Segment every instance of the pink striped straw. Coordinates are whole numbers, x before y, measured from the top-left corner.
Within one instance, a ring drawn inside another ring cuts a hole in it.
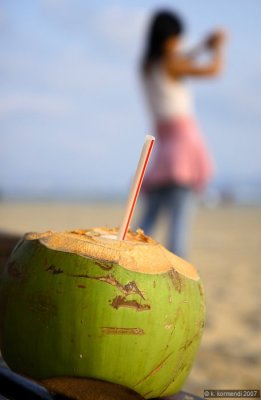
[[[150,135],[145,135],[145,141],[143,146],[138,164],[135,175],[126,205],[124,215],[119,230],[117,238],[119,240],[124,240],[129,227],[134,210],[140,190],[146,169],[151,153],[155,141],[155,137]]]

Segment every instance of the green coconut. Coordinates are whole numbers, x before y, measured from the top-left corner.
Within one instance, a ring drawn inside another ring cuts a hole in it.
[[[204,321],[205,310],[202,285],[196,270],[192,265],[178,257],[139,230],[135,232],[128,231],[125,241],[116,240],[116,229],[94,228],[89,230],[66,232],[29,233],[18,243],[0,277],[0,344],[3,358],[12,370],[37,380],[44,380],[56,377],[88,377],[119,384],[131,389],[148,399],[170,395],[179,391],[188,375],[200,343]]]

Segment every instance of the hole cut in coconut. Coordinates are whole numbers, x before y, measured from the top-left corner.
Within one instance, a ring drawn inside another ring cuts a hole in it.
[[[149,274],[160,274],[166,272],[175,270],[182,275],[194,280],[200,279],[196,270],[193,265],[177,256],[169,251],[153,239],[145,234],[141,229],[134,231],[128,230],[125,241],[117,240],[117,236],[118,228],[97,227],[89,229],[81,229],[70,231],[61,232],[29,233],[25,235],[25,240],[37,240],[46,247],[53,250],[77,254],[84,257],[94,258],[98,260],[112,262],[132,271]]]
[[[111,235],[101,235],[100,237],[105,239],[116,240],[117,240],[117,236],[115,235],[109,234]]]

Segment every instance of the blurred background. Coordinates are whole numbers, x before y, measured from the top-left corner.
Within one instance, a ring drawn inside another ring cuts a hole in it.
[[[115,226],[119,224],[123,206],[145,134],[154,132],[144,102],[138,72],[138,65],[143,48],[145,31],[152,12],[163,6],[179,11],[185,18],[187,29],[186,47],[190,48],[214,27],[226,26],[230,35],[224,74],[216,80],[189,82],[196,96],[197,111],[202,129],[215,159],[216,175],[204,197],[193,227],[191,259],[201,273],[206,289],[208,313],[206,329],[199,355],[185,388],[200,395],[208,388],[253,389],[260,385],[261,356],[260,285],[261,241],[261,54],[258,47],[261,36],[261,5],[259,0],[221,0],[214,2],[185,0],[175,3],[168,1],[104,1],[62,0],[16,1],[0,0],[0,230],[3,234],[18,235],[31,230],[62,229],[100,225]],[[163,241],[164,220],[157,229],[156,238]],[[5,251],[8,242],[2,242],[1,252]],[[135,218],[139,215],[138,207]]]

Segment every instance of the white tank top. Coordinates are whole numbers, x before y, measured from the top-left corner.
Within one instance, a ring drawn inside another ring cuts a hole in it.
[[[173,80],[165,72],[160,64],[155,64],[145,76],[144,80],[145,86],[145,92],[152,114],[156,120],[164,120],[173,117],[189,116],[193,115],[193,111],[192,98],[190,93],[183,81]]]

